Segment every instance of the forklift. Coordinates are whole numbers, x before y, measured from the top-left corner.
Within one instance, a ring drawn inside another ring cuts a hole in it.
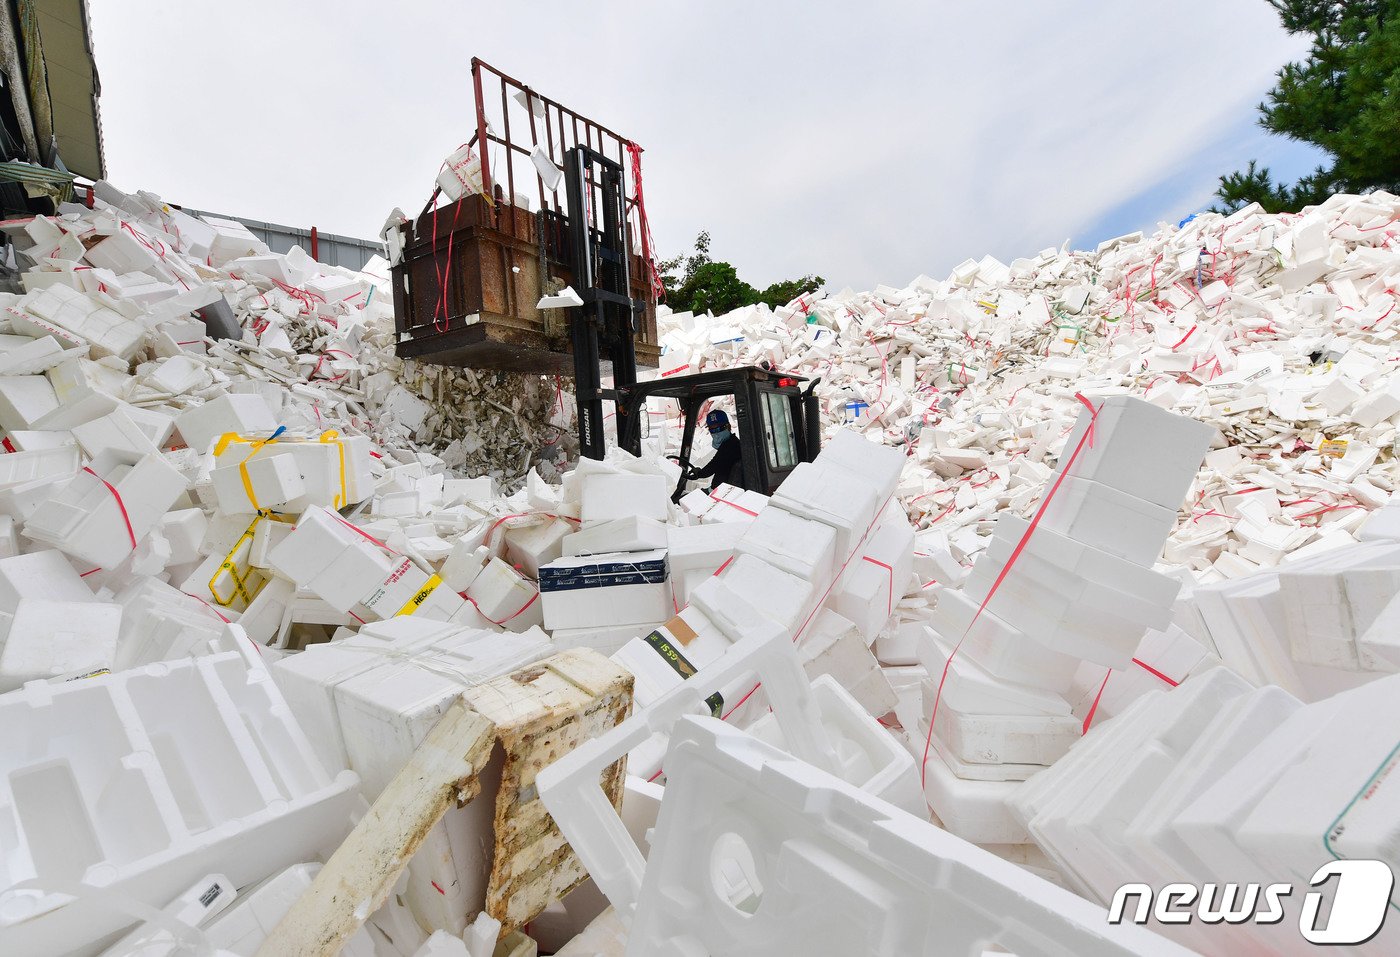
[[[397,355],[421,362],[543,374],[572,372],[576,389],[578,434],[581,456],[600,460],[606,452],[604,401],[615,403],[617,445],[639,456],[650,399],[675,400],[682,412],[681,473],[673,501],[686,491],[697,420],[713,404],[733,405],[733,427],[741,444],[742,484],[748,489],[771,495],[799,463],[813,461],[820,450],[820,415],[814,380],[764,367],[746,366],[637,382],[639,346],[651,365],[660,357],[654,322],[659,277],[643,278],[651,260],[632,251],[629,207],[637,211],[644,254],[649,240],[640,190],[640,147],[473,57],[472,66],[478,128],[469,145],[478,149],[482,190],[439,210],[436,190],[417,220],[399,225],[403,258],[393,266]],[[566,280],[582,304],[560,309],[539,309],[534,302],[554,284]],[[539,184],[537,212],[530,212],[517,189],[515,163],[530,159],[525,173]],[[511,136],[509,98],[521,104],[528,119],[528,144]],[[501,116],[489,118],[486,104],[496,100],[491,83],[500,87]],[[628,197],[625,158],[631,153],[634,196]],[[613,387],[603,389],[604,363],[611,364]],[[541,173],[553,167],[563,174],[548,183]]]
[[[623,171],[621,165],[581,145],[567,152],[564,171],[570,210],[602,210],[601,223],[590,224],[583,216],[571,215],[568,224],[577,295],[584,301],[570,316],[581,455],[600,460],[605,452],[603,401],[615,403],[617,444],[632,455],[640,455],[643,423],[647,419],[649,398],[675,400],[681,408],[683,427],[680,455],[673,457],[682,470],[673,500],[684,494],[689,475],[696,426],[703,409],[719,400],[730,400],[734,409],[733,425],[741,445],[743,487],[771,495],[798,463],[813,461],[820,450],[820,409],[814,390],[819,381],[756,366],[743,366],[638,382],[634,350],[634,317],[642,312],[646,303],[629,296],[626,207],[622,194]],[[612,359],[614,388],[602,389],[601,350],[605,348]]]

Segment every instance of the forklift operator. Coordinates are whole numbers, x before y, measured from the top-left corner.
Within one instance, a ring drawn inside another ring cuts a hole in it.
[[[731,430],[728,416],[723,410],[713,410],[707,414],[705,423],[710,435],[715,454],[704,468],[691,468],[687,477],[691,479],[713,478],[709,491],[714,492],[722,483],[745,489],[743,473],[741,443]]]

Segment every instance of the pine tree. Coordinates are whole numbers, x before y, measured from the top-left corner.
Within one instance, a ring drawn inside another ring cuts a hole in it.
[[[1269,171],[1252,160],[1246,170],[1221,177],[1218,195],[1221,210],[1230,211],[1256,201],[1270,212],[1291,211],[1323,201],[1333,193],[1400,188],[1400,0],[1269,0],[1289,33],[1311,35],[1312,46],[1305,60],[1284,65],[1266,102],[1260,105],[1260,124],[1270,132],[1321,147],[1333,161],[1291,184],[1275,183]]]

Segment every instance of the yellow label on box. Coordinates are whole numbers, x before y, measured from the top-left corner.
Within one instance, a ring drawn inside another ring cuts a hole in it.
[[[1348,445],[1348,441],[1337,439],[1335,440],[1326,440],[1321,443],[1318,450],[1320,455],[1330,458],[1341,458],[1345,455]]]

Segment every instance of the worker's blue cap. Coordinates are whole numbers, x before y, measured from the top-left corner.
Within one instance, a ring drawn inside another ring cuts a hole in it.
[[[711,433],[729,428],[729,419],[726,413],[722,410],[713,410],[707,414],[705,422],[707,428]]]

